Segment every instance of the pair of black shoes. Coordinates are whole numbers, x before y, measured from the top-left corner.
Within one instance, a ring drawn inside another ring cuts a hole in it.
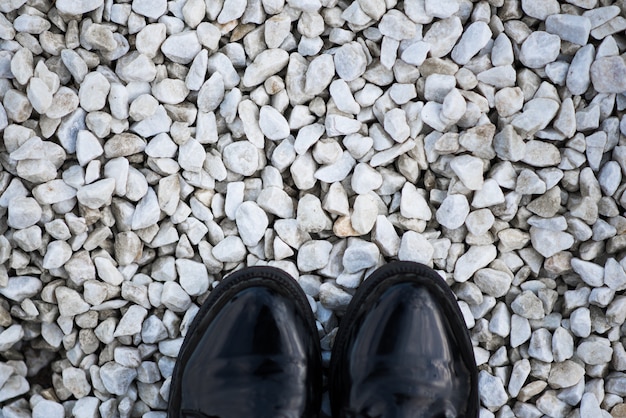
[[[470,337],[453,294],[439,275],[424,265],[407,262],[394,262],[380,268],[364,281],[354,296],[341,322],[334,344],[330,367],[329,392],[333,416],[347,418],[477,417],[479,413],[477,371]],[[172,376],[168,412],[170,418],[306,418],[319,416],[322,391],[322,364],[317,328],[307,298],[295,280],[281,270],[269,267],[253,267],[238,271],[227,278],[212,292],[194,319],[184,341]]]

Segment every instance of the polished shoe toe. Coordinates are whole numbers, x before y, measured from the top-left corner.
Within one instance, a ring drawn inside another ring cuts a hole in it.
[[[382,267],[364,282],[355,295],[340,325],[333,349],[331,365],[331,405],[334,417],[359,418],[379,417],[402,418],[477,417],[478,411],[477,371],[468,332],[453,294],[443,280],[430,268],[416,263],[396,262]]]
[[[196,316],[182,345],[172,379],[168,411],[169,418],[231,418],[246,417],[283,418],[316,417],[319,411],[321,392],[321,359],[316,327],[306,296],[292,278],[282,271],[268,267],[254,267],[237,272],[227,278],[213,291]]]

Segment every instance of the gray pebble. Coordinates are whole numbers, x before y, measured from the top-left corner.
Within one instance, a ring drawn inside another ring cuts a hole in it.
[[[100,369],[100,375],[103,384],[107,391],[112,394],[121,396],[126,394],[129,387],[136,377],[137,373],[135,369],[124,367],[115,362],[111,361],[104,364]]]

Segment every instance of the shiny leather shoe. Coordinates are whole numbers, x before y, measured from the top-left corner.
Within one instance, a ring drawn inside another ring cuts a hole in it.
[[[436,272],[424,265],[410,262],[394,262],[380,268],[364,281],[353,298],[340,324],[333,348],[330,369],[330,400],[334,417],[349,418],[462,418],[476,418],[479,413],[478,386],[478,373],[469,334],[454,295],[445,282]]]
[[[293,278],[279,269],[268,267],[251,267],[234,273],[222,281],[211,293],[196,315],[183,342],[171,381],[168,410],[168,418],[317,418],[320,409],[322,386],[322,367],[318,333],[312,311],[304,293]]]

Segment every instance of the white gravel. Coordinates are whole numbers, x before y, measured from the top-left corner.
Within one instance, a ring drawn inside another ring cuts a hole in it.
[[[0,242],[0,417],[164,417],[172,370],[182,340],[201,303],[226,274],[247,265],[276,265],[293,275],[306,291],[317,319],[326,362],[341,315],[361,282],[379,265],[395,259],[423,262],[438,271],[457,295],[480,369],[481,417],[625,417],[626,225],[623,174],[626,169],[626,76],[623,3],[604,0],[418,0],[412,1],[342,0],[136,0],[121,2],[99,0],[7,1],[0,2],[0,212],[5,220]]]

